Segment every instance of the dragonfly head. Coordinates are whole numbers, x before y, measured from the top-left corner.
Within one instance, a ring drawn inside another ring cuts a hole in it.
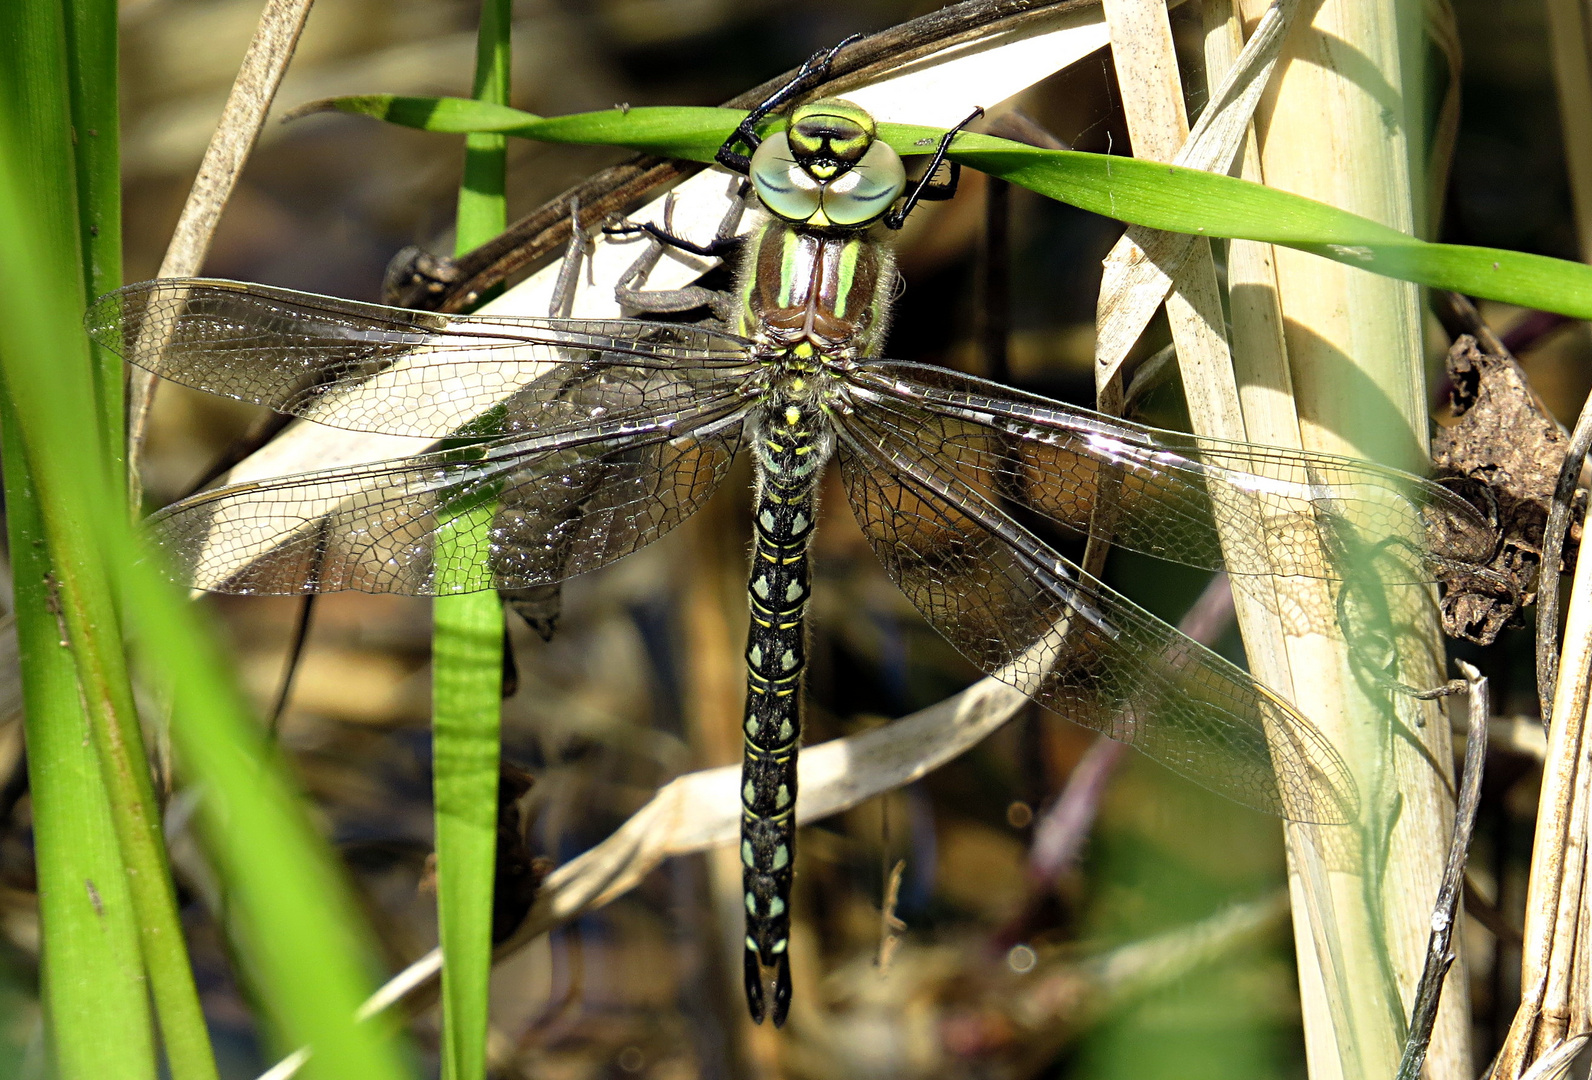
[[[761,201],[770,212],[784,220],[817,228],[862,228],[880,219],[906,188],[905,170],[895,150],[876,138],[876,123],[867,111],[841,99],[822,99],[796,107],[786,131],[766,137],[751,157],[750,178]]]

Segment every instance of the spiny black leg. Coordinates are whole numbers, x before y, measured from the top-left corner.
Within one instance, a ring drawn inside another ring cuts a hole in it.
[[[960,164],[951,160],[948,164],[948,179],[942,182],[933,182],[930,178],[934,175],[933,171],[926,172],[920,183],[921,187],[916,193],[917,201],[945,201],[954,197],[958,188],[960,176]]]
[[[792,79],[749,112],[733,133],[718,150],[715,160],[726,168],[743,175],[748,173],[750,165],[749,155],[736,152],[734,147],[741,143],[750,151],[755,151],[762,141],[755,128],[762,119],[809,88],[826,80],[836,55],[844,48],[864,36],[856,33],[829,50],[820,50],[807,60]]]
[[[739,242],[737,237],[721,238],[717,237],[704,246],[673,234],[651,222],[641,222],[605,227],[604,234],[611,236],[631,236],[642,234],[650,236],[664,245],[705,257],[721,257]]]
[[[960,178],[960,165],[954,161],[950,162],[949,180],[939,184],[932,183],[932,178],[945,158],[953,138],[970,123],[983,115],[984,111],[980,106],[942,137],[926,171],[908,195],[901,207],[886,214],[883,224],[892,229],[901,229],[913,209],[920,200],[927,199],[934,201],[949,199],[955,195]]]
[[[735,303],[732,297],[705,287],[692,285],[673,290],[645,290],[640,287],[646,283],[668,245],[666,241],[653,236],[642,256],[628,269],[615,288],[615,296],[621,307],[645,314],[681,313],[707,307],[720,327],[729,327],[734,320]],[[750,183],[741,181],[741,190],[733,199],[715,234],[714,245],[729,249],[739,243],[736,233],[744,208],[744,199]],[[671,193],[665,201],[662,232],[672,240],[674,228],[672,217],[676,197]]]

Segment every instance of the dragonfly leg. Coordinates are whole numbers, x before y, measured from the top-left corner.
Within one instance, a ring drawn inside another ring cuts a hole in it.
[[[674,235],[665,228],[651,222],[621,224],[605,228],[605,234],[612,236],[627,236],[646,235],[666,246],[671,247],[704,257],[722,257],[729,244],[716,238],[706,244],[698,244],[685,238]]]
[[[579,197],[572,197],[570,212],[571,234],[549,306],[548,315],[554,318],[566,318],[571,317],[580,267],[591,255],[591,243],[581,226]]]
[[[552,641],[561,614],[562,582],[499,590],[500,599],[544,641]],[[570,208],[571,234],[548,308],[548,316],[555,318],[569,318],[572,312],[581,267],[591,255],[591,243],[581,224],[579,199],[572,197]],[[512,649],[505,648],[504,655],[503,697],[510,698],[518,687],[518,672]]]
[[[949,176],[946,181],[935,183],[933,178],[946,157],[951,143],[955,136],[969,124],[983,115],[984,111],[980,106],[942,137],[926,170],[899,208],[888,212],[883,219],[885,225],[892,229],[900,229],[919,201],[943,201],[954,197],[960,181],[960,165],[954,161],[949,162]]]
[[[762,141],[755,128],[768,114],[828,78],[834,60],[840,51],[863,36],[858,34],[847,38],[831,49],[819,51],[807,60],[794,77],[751,110],[717,152],[715,161],[733,172],[746,176],[750,167],[750,155],[738,152],[735,148],[737,144],[744,145],[748,151],[755,151]]]
[[[733,321],[735,310],[733,298],[719,291],[698,285],[672,290],[647,290],[642,288],[667,247],[677,247],[705,257],[722,257],[733,252],[740,242],[735,234],[744,210],[744,200],[737,196],[720,223],[714,239],[709,245],[695,245],[674,235],[672,218],[675,198],[671,195],[665,202],[663,227],[652,225],[617,226],[606,231],[613,233],[645,234],[651,238],[647,248],[616,284],[615,297],[622,307],[643,314],[672,314],[703,309],[709,310],[718,325],[727,326]]]

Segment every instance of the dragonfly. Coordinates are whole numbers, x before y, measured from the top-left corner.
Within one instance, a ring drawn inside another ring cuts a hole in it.
[[[723,166],[748,178],[760,221],[742,243],[737,325],[725,329],[679,322],[450,315],[371,305],[258,285],[175,278],[133,285],[97,300],[86,317],[90,336],[136,365],[180,383],[330,426],[444,440],[437,450],[408,458],[219,487],[166,506],[149,523],[185,584],[237,594],[311,594],[346,590],[423,595],[546,587],[609,564],[665,535],[706,503],[744,447],[754,466],[741,845],[745,910],[744,985],[751,1017],[783,1024],[791,1003],[789,950],[811,538],[820,518],[816,492],[827,464],[837,461],[851,510],[886,571],[928,621],[977,666],[1069,720],[1128,743],[1181,775],[1246,805],[1299,822],[1350,822],[1358,812],[1354,779],[1326,737],[1282,697],[1080,569],[1057,552],[1058,535],[1085,536],[1107,502],[1112,542],[1159,558],[1227,573],[1342,580],[1342,561],[1372,550],[1384,583],[1428,583],[1447,565],[1482,566],[1494,547],[1493,532],[1473,505],[1434,481],[1353,459],[1222,442],[1138,425],[939,367],[881,358],[897,278],[888,237],[920,201],[954,194],[959,172],[934,180],[956,132],[948,132],[916,182],[863,109],[842,100],[798,101],[823,72],[831,50],[757,107],[718,152]],[[791,104],[785,128],[761,136],[758,122]]]

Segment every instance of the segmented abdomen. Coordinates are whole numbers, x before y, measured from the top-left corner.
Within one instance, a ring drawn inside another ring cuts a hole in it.
[[[800,406],[792,404],[773,409],[753,424],[753,446],[758,475],[749,594],[751,613],[747,652],[748,686],[744,726],[745,746],[742,779],[742,859],[746,925],[745,978],[749,1007],[759,1023],[767,1011],[776,1025],[783,1023],[790,999],[788,950],[790,892],[794,865],[797,764],[802,718],[802,676],[806,661],[804,612],[809,593],[807,551],[816,518],[815,482],[827,453],[827,439]],[[774,968],[772,1003],[765,1001],[763,968]]]

